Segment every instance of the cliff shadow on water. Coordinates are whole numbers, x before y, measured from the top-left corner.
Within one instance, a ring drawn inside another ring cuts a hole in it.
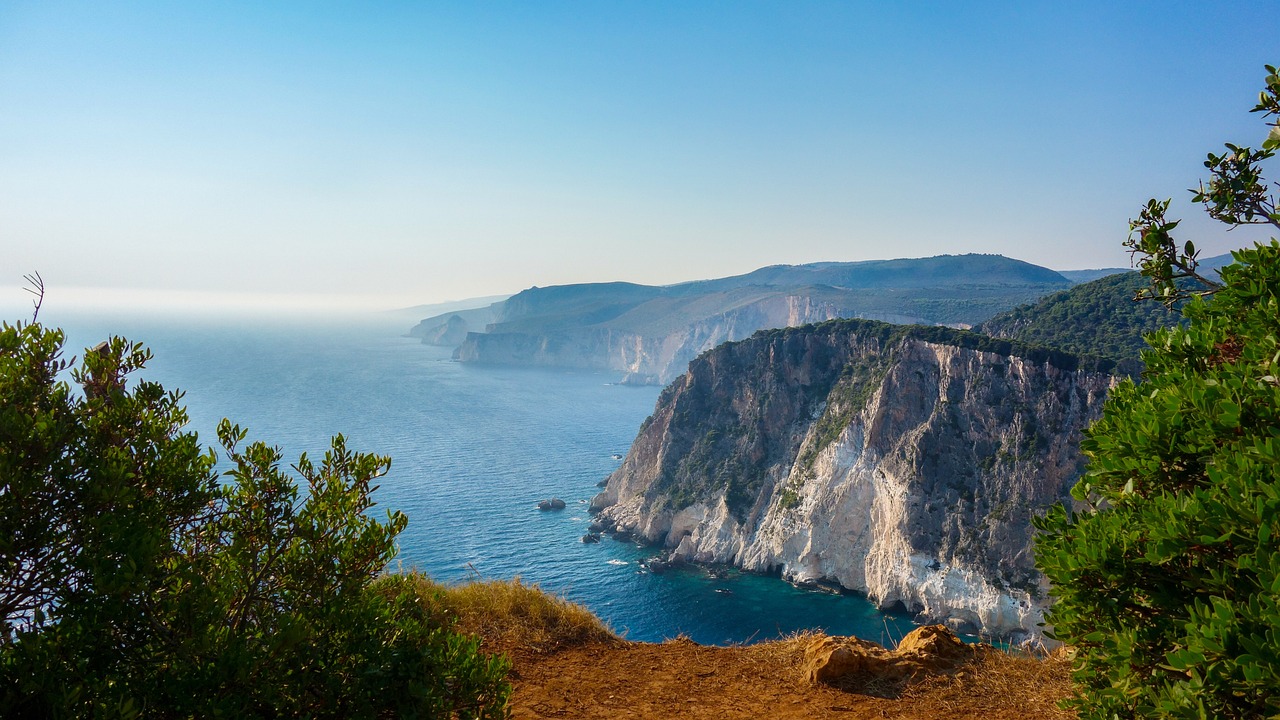
[[[897,326],[872,321],[840,320],[805,327],[761,332],[744,341],[724,344],[692,361],[687,372],[666,388],[619,468],[592,502],[600,526],[667,547],[672,560],[730,564],[758,572],[776,572],[794,582],[827,581],[864,594],[884,608],[903,607],[928,621],[1015,640],[1039,636],[1048,587],[1034,565],[1031,517],[1048,505],[1065,500],[1084,467],[1079,448],[1082,430],[1099,415],[1117,363],[939,327]]]

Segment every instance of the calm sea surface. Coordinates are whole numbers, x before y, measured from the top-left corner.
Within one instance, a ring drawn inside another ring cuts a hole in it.
[[[223,416],[249,429],[249,437],[282,446],[290,463],[304,450],[318,459],[333,434],[344,433],[350,448],[392,456],[392,468],[375,497],[381,507],[403,510],[411,521],[401,537],[398,563],[446,581],[518,577],[586,605],[631,640],[655,641],[683,634],[706,645],[751,642],[811,627],[881,641],[902,636],[914,626],[907,617],[881,614],[866,599],[797,589],[779,579],[725,570],[688,569],[653,575],[639,565],[655,551],[623,542],[580,543],[590,519],[586,507],[599,482],[615,468],[657,399],[659,388],[614,386],[615,374],[472,366],[450,361],[450,353],[401,336],[413,322],[383,317],[362,324],[332,325],[317,322],[237,323],[207,319],[177,321],[99,316],[46,317],[41,320],[68,330],[68,355],[115,334],[146,343],[156,355],[146,376],[185,393],[192,426],[205,444],[216,444],[214,429]],[[538,512],[536,501],[553,496],[565,499],[569,507],[561,512]]]

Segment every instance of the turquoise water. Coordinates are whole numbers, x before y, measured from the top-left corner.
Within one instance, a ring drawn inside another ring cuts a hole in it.
[[[44,316],[42,320],[68,329],[70,355],[115,333],[147,344],[155,354],[147,377],[185,391],[192,427],[206,444],[215,441],[214,428],[224,415],[250,430],[249,437],[282,446],[290,462],[301,452],[322,453],[331,435],[341,431],[352,449],[390,455],[394,461],[375,498],[381,506],[405,511],[411,521],[400,540],[399,567],[420,569],[440,580],[519,577],[584,604],[632,640],[655,641],[683,634],[705,645],[753,642],[811,628],[880,641],[899,638],[914,626],[906,616],[881,614],[866,598],[798,589],[781,580],[727,569],[684,568],[654,575],[640,566],[655,550],[610,540],[585,545],[579,541],[589,523],[587,502],[627,448],[657,399],[659,388],[617,386],[615,374],[462,365],[451,361],[448,352],[401,336],[408,324],[381,318],[356,327],[318,323],[235,323],[205,319],[177,321],[130,318]],[[559,512],[538,512],[536,501],[553,496],[565,499],[569,507]]]

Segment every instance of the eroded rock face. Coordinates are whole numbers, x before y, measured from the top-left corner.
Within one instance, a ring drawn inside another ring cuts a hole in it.
[[[1104,396],[1115,380],[1109,374],[1077,370],[1075,358],[1031,353],[1014,345],[973,341],[974,336],[938,331],[909,331],[878,323],[839,321],[818,326],[765,333],[706,354],[664,392],[622,464],[591,503],[602,524],[669,547],[673,557],[698,562],[730,563],[756,571],[778,571],[792,581],[828,580],[865,594],[885,607],[905,606],[925,618],[963,629],[1013,637],[1038,635],[1048,593],[1033,558],[1031,516],[1050,503],[1066,500],[1084,465],[1078,450],[1081,430],[1099,414]],[[995,352],[959,346],[990,346]]]
[[[967,645],[941,624],[918,628],[904,637],[895,650],[890,651],[875,643],[852,637],[818,637],[805,648],[803,665],[808,681],[854,690],[872,687],[882,690],[894,690],[928,675],[954,671],[973,660],[982,648]]]

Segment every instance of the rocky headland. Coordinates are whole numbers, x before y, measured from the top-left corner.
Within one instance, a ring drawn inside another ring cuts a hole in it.
[[[1048,598],[1046,585],[1034,565],[1030,517],[1049,504],[1066,500],[1084,465],[1078,448],[1082,429],[1100,414],[1103,400],[1114,383],[1113,364],[947,328],[905,327],[869,321],[839,320],[806,327],[761,332],[744,341],[723,345],[691,362],[688,372],[666,388],[623,462],[591,504],[600,526],[665,546],[675,561],[730,563],[750,570],[779,573],[795,582],[829,581],[865,594],[884,607],[903,606],[928,621],[1017,640],[1037,636]]]

